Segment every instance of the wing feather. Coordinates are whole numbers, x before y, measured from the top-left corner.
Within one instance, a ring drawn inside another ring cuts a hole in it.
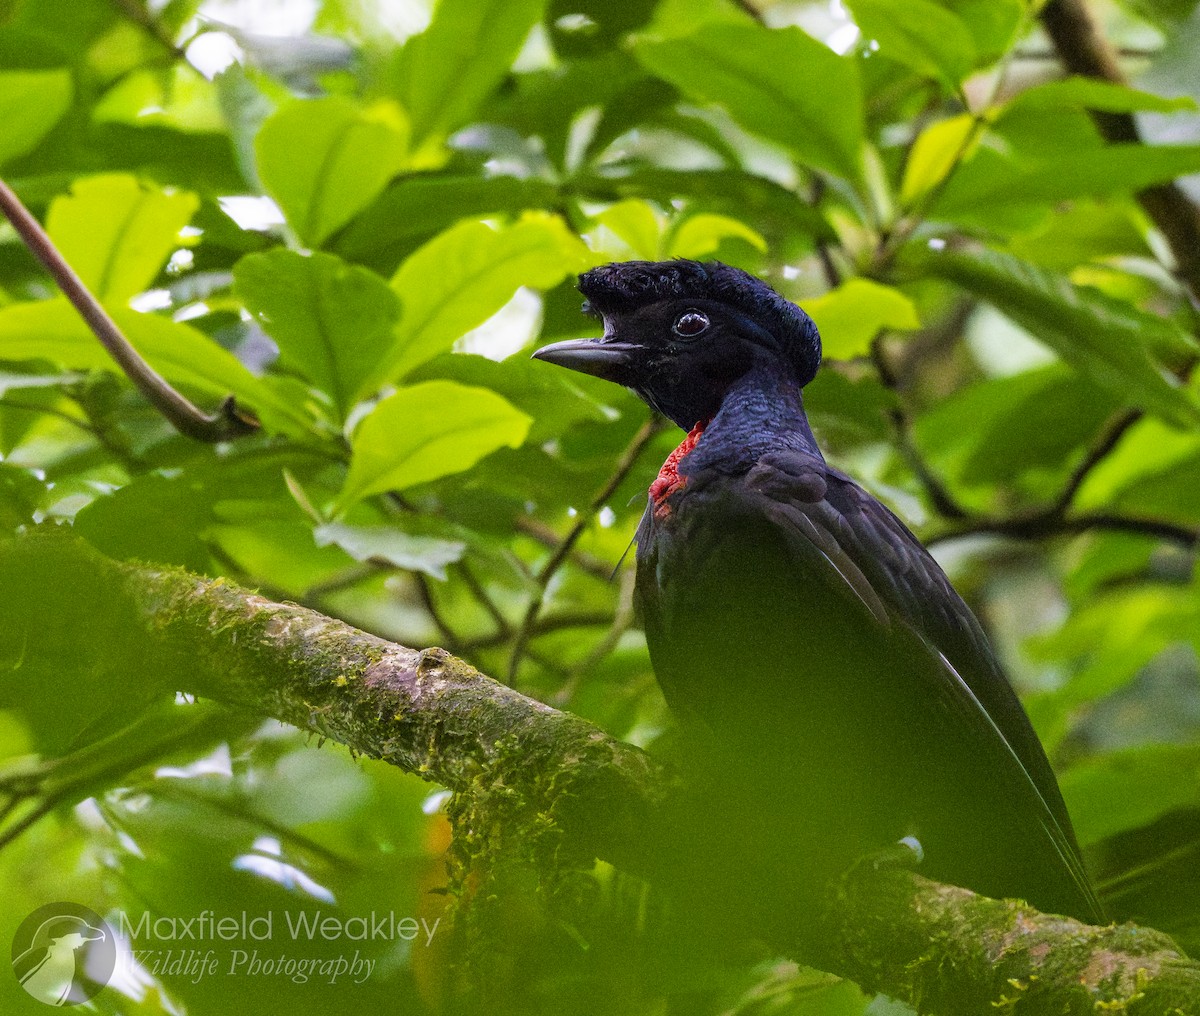
[[[1041,811],[1040,823],[1083,894],[1099,912],[1055,777],[1027,717],[999,665],[979,623],[926,549],[893,513],[844,474],[827,466],[819,456],[791,450],[764,455],[737,487],[761,503],[754,507],[777,526],[801,560],[824,565],[825,574],[882,626],[904,625],[926,646],[944,683],[938,694],[947,705],[986,734],[1009,759],[1014,775],[1026,783]]]

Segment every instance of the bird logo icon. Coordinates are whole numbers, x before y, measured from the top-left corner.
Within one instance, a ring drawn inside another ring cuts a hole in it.
[[[53,903],[38,909],[23,921],[14,936],[12,948],[12,966],[18,981],[28,994],[43,1004],[59,1007],[74,1005],[88,1000],[106,984],[115,967],[116,947],[112,930],[99,916],[89,909],[73,903]]]

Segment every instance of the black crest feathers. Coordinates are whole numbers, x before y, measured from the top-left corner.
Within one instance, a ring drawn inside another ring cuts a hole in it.
[[[591,270],[581,276],[579,287],[594,311],[601,314],[626,312],[661,300],[676,299],[716,300],[743,314],[767,330],[778,345],[780,351],[791,360],[803,385],[814,377],[821,361],[821,342],[816,326],[809,316],[761,280],[743,270],[720,263],[679,259],[665,262],[630,261],[605,265]]]

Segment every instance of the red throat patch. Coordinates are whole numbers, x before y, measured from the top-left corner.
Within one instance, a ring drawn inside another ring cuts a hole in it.
[[[654,515],[658,518],[664,518],[670,515],[671,508],[667,501],[669,497],[683,489],[686,484],[686,478],[679,475],[678,468],[683,459],[692,451],[703,433],[708,421],[701,421],[689,432],[683,441],[666,459],[656,479],[649,488],[650,497],[654,505]]]

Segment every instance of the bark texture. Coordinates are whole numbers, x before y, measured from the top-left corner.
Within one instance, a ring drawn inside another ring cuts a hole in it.
[[[521,850],[546,880],[589,868],[594,857],[639,874],[663,863],[647,853],[663,848],[648,833],[657,810],[677,789],[676,778],[643,751],[613,739],[586,721],[519,694],[437,648],[411,650],[293,604],[277,603],[227,583],[173,569],[110,561],[74,540],[33,538],[0,545],[0,576],[23,575],[23,603],[60,602],[60,591],[37,588],[69,571],[110,619],[119,615],[135,642],[128,659],[151,689],[183,691],[286,721],[452,789],[459,801],[452,813],[461,849],[476,858],[513,848],[512,827],[521,829]],[[1094,927],[929,881],[895,864],[863,862],[830,891],[830,906],[820,920],[821,954],[794,957],[941,1016],[975,1013],[1050,1014],[1116,1013],[1161,1016],[1200,1013],[1200,964],[1185,957],[1167,936],[1131,925]],[[55,650],[24,639],[26,659]],[[55,557],[55,567],[43,572],[37,565],[43,556]]]

